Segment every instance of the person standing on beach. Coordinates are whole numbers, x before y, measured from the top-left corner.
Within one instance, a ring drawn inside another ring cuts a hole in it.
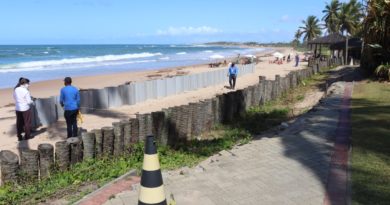
[[[79,90],[75,87],[70,84],[72,84],[72,80],[69,76],[64,79],[64,83],[65,87],[62,88],[60,92],[60,103],[61,105],[64,109],[64,116],[66,121],[67,127],[67,136],[68,138],[72,137],[76,137],[78,134],[77,120],[77,116],[79,111],[80,99]]]
[[[236,66],[235,68],[235,63],[231,63],[230,67],[229,68],[228,73],[229,79],[230,89],[235,89],[236,80],[238,72],[238,70]]]
[[[30,107],[33,103],[30,93],[28,89],[30,80],[25,78],[20,78],[18,83],[15,87],[13,95],[15,101],[16,119],[16,124],[18,141],[26,140],[31,139],[31,126],[32,114],[31,107]],[[24,140],[22,136],[22,135],[23,131],[25,133]]]
[[[295,57],[295,63],[296,61],[295,67],[298,67],[299,62],[300,58],[299,60],[299,54],[297,53]]]

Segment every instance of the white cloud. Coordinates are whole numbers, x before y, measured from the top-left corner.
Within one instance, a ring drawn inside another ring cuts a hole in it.
[[[287,15],[283,15],[280,19],[280,21],[285,22],[286,22],[290,20],[290,17]]]
[[[172,36],[189,35],[201,35],[212,34],[221,33],[222,31],[222,30],[215,28],[207,26],[195,27],[190,27],[170,27],[166,30],[159,30],[157,31],[157,35],[168,35]]]

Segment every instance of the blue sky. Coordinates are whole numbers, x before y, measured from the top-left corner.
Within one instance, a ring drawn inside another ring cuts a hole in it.
[[[140,1],[122,0],[5,0],[0,2],[0,44],[68,44],[149,43],[153,44],[160,43],[198,43],[214,41],[247,41],[268,42],[291,41],[296,30],[301,25],[301,21],[309,15],[315,15],[322,18],[322,11],[325,6],[325,0],[275,0],[271,1],[261,0],[242,0],[238,1],[228,0],[144,0]]]

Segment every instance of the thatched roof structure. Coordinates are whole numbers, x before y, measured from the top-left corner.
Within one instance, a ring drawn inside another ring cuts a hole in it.
[[[319,37],[308,42],[309,46],[311,44],[329,45],[341,42],[345,42],[346,38],[346,37],[338,33],[334,33],[323,37]]]
[[[348,39],[348,47],[349,49],[358,48],[360,49],[362,46],[362,40],[359,38],[350,38],[352,39]],[[330,49],[335,50],[341,50],[345,49],[346,44],[345,40],[331,45],[330,44]]]

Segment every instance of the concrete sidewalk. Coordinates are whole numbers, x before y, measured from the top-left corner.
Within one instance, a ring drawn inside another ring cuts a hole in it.
[[[342,103],[346,83],[337,82],[330,89],[330,95],[310,111],[289,124],[289,127],[282,131],[273,131],[258,137],[248,144],[236,147],[229,151],[223,151],[216,155],[209,158],[194,168],[185,168],[175,171],[164,172],[163,177],[168,203],[172,193],[178,205],[200,205],[259,204],[324,204],[328,199],[327,194],[328,176],[332,176],[330,168],[336,132],[339,124],[340,109],[342,109]],[[138,184],[132,185],[133,190],[123,191],[103,204],[109,205],[113,204],[136,205],[138,201]]]

